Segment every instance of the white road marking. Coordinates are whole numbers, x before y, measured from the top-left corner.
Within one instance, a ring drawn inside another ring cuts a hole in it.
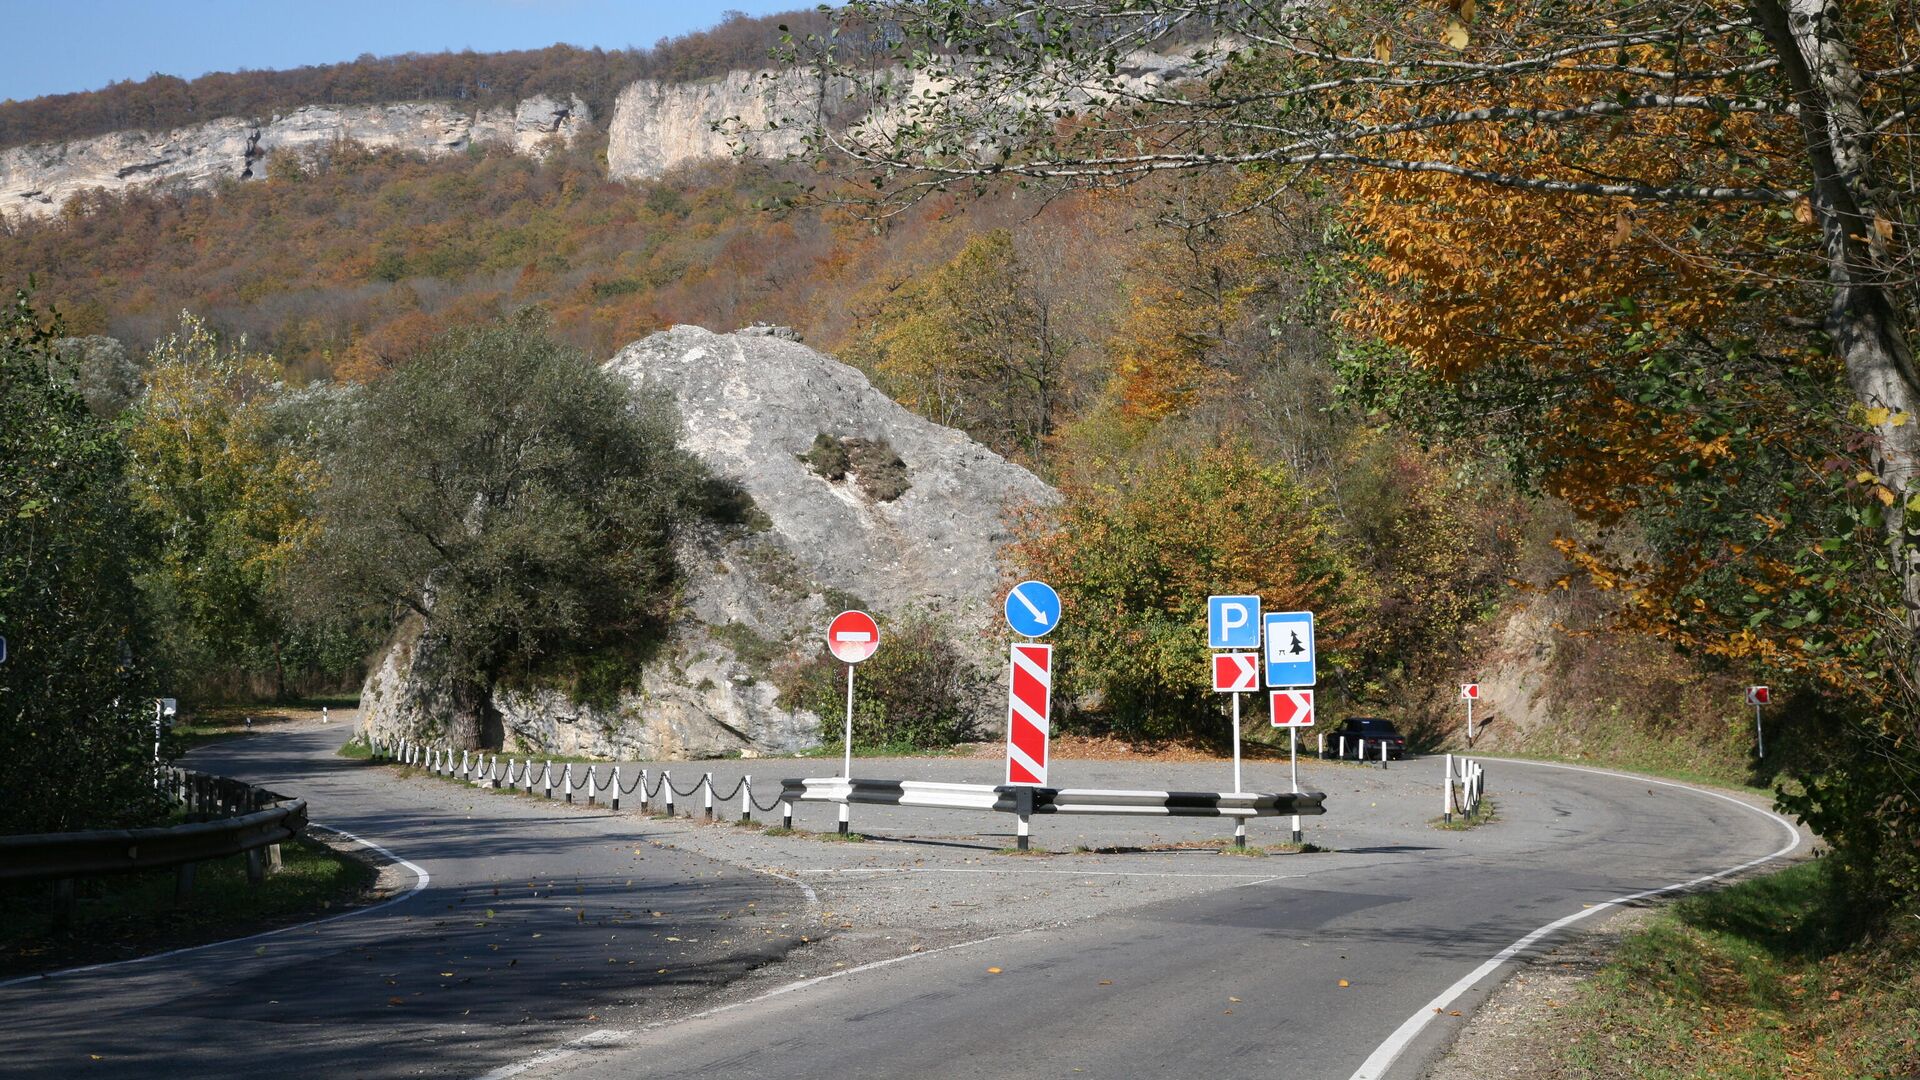
[[[1625,773],[1576,766],[1505,759],[1485,759],[1510,764],[1584,772],[1673,788],[1723,800],[1779,823],[1792,836],[1790,843],[1770,854],[1715,873],[1705,875],[1683,882],[1612,898],[1553,921],[1525,935],[1455,982],[1406,1020],[1353,1073],[1349,1080],[1383,1080],[1393,1063],[1436,1015],[1442,1015],[1457,997],[1517,955],[1554,932],[1576,922],[1627,903],[1704,884],[1780,858],[1796,849],[1803,839],[1796,826],[1779,815],[1719,792]]]
[[[1,988],[124,966],[146,963],[222,946],[234,945],[319,926],[345,919],[367,915],[407,901],[427,887],[432,879],[425,869],[378,844],[343,830],[310,822],[308,827],[324,829],[378,852],[393,862],[406,868],[415,875],[415,883],[403,894],[375,905],[311,921],[278,928],[247,936],[182,948],[126,960],[101,963],[0,981]]]

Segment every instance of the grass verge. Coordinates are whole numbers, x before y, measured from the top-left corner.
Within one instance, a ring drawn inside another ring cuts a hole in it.
[[[1875,938],[1855,942],[1846,931],[1856,920],[1833,892],[1824,862],[1813,861],[1718,891],[1687,898],[1654,915],[1595,976],[1565,1019],[1571,1028],[1554,1075],[1635,1080],[1837,1079],[1920,1075],[1920,918],[1903,913]]]
[[[162,951],[227,939],[343,910],[365,901],[378,873],[373,866],[304,837],[282,847],[284,868],[255,887],[246,882],[244,857],[235,856],[198,865],[193,896],[181,904],[174,903],[175,873],[169,870],[77,881],[72,921],[65,929],[55,929],[48,883],[32,883],[0,889],[0,975],[29,974],[83,964],[129,959]]]
[[[1464,831],[1489,823],[1494,819],[1496,807],[1494,800],[1484,795],[1480,797],[1478,810],[1471,814],[1456,812],[1449,821],[1439,817],[1430,820],[1431,827],[1444,831]]]

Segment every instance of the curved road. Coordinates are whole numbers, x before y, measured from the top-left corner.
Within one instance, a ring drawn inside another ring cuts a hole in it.
[[[426,889],[379,911],[150,961],[0,987],[0,1051],[11,1075],[62,1075],[91,1066],[115,1076],[278,1076],[861,1077],[1419,1077],[1465,1020],[1436,1016],[1384,1070],[1381,1042],[1465,977],[1471,984],[1448,1008],[1467,1014],[1512,968],[1486,962],[1532,931],[1620,897],[1724,872],[1797,843],[1782,821],[1732,799],[1655,781],[1514,762],[1490,763],[1498,821],[1463,834],[1425,829],[1437,798],[1438,764],[1416,762],[1389,772],[1303,763],[1304,786],[1329,791],[1327,818],[1307,819],[1308,835],[1337,853],[1242,862],[1186,852],[1062,857],[1017,865],[940,834],[1003,822],[904,815],[858,826],[927,838],[902,844],[834,845],[792,841],[769,863],[767,837],[541,804],[392,774],[331,757],[343,728],[286,731],[208,748],[195,763],[310,797],[315,820],[382,844],[432,874]],[[1002,888],[965,934],[918,953],[887,937],[895,963],[824,968],[800,955],[741,980],[794,948],[814,913],[794,883],[737,865],[780,865],[820,886],[822,905],[848,910],[865,887],[901,926],[908,910],[967,907],[973,886]],[[1147,827],[1170,841],[1213,823],[1040,820],[1040,842],[1068,830],[1090,847]],[[1216,768],[1065,763],[1106,787],[1170,772],[1169,787],[1206,786]],[[979,762],[903,763],[900,767],[956,777]],[[995,933],[996,912],[1023,901],[1048,909],[1043,921],[1010,913]],[[1271,765],[1251,767],[1253,786],[1274,783]],[[1152,892],[1150,879],[1170,879],[1186,892]],[[730,863],[684,850],[706,844]],[[687,1014],[721,999],[729,1008]]]

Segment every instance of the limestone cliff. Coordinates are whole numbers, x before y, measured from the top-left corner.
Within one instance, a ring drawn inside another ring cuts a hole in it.
[[[209,189],[222,180],[264,179],[269,160],[279,154],[314,154],[338,142],[356,142],[370,147],[399,149],[435,156],[459,152],[476,143],[504,143],[523,153],[538,154],[549,138],[571,141],[592,121],[589,108],[575,95],[564,102],[538,95],[515,106],[470,113],[447,103],[430,102],[348,107],[310,106],[260,122],[237,118],[225,118],[159,133],[128,131],[66,142],[33,144],[0,151],[0,215],[34,217],[50,215],[83,190],[98,189],[117,194],[131,189]]]
[[[682,325],[630,345],[608,362],[606,369],[636,386],[662,388],[676,399],[683,419],[683,444],[717,474],[740,484],[756,507],[754,525],[706,530],[685,538],[678,555],[685,575],[683,601],[665,651],[642,672],[641,685],[608,708],[589,707],[552,692],[501,692],[496,698],[512,747],[550,752],[661,758],[790,752],[820,741],[820,718],[784,707],[769,677],[773,665],[820,651],[826,622],[844,605],[861,604],[882,620],[883,643],[888,617],[919,609],[947,617],[957,642],[984,663],[997,662],[996,618],[1010,516],[1022,506],[1054,503],[1058,495],[1038,478],[958,432],[915,416],[872,386],[863,374],[780,334],[761,329],[724,334]],[[431,655],[416,624],[402,632],[369,679],[361,701],[367,725],[383,734],[439,731],[448,712],[434,689]],[[823,435],[861,445],[886,445],[899,475],[883,488],[853,470],[834,478],[803,459]]]

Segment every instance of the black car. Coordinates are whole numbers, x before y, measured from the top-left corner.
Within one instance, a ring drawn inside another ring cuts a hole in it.
[[[1341,749],[1341,737],[1345,737],[1345,753],[1349,758],[1358,756],[1368,760],[1378,760],[1381,743],[1385,744],[1389,758],[1400,759],[1404,757],[1407,741],[1390,720],[1374,717],[1349,717],[1327,734],[1328,751],[1338,755]]]

